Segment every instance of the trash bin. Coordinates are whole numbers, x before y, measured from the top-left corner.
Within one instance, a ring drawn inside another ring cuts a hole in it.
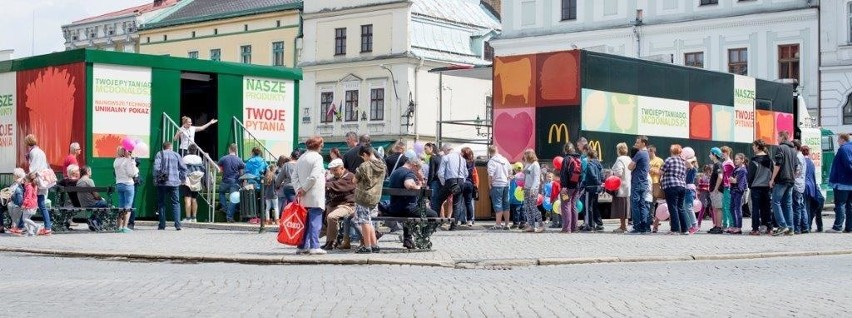
[[[257,197],[255,189],[250,186],[241,188],[239,192],[240,194],[240,215],[243,220],[250,219],[258,217],[259,207],[257,201]]]

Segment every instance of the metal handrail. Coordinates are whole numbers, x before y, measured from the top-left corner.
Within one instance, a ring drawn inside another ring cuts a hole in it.
[[[203,160],[209,171],[207,183],[201,197],[208,206],[208,221],[214,224],[215,220],[216,203],[217,195],[216,188],[219,170],[218,163],[211,158],[207,152],[203,151],[201,147],[192,140],[188,140],[190,145],[194,145],[202,156]],[[174,135],[181,127],[165,113],[163,113],[162,141],[172,141]]]
[[[248,134],[251,139],[253,140],[256,145],[260,146],[265,153],[266,157],[266,161],[276,161],[278,157],[274,154],[249,130],[245,126],[238,118],[232,117],[234,125],[234,130],[235,142],[238,148],[243,153],[245,142],[244,143],[245,136],[239,132],[239,128],[242,128],[242,132]]]

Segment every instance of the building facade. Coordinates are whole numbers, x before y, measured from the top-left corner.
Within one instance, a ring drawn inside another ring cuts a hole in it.
[[[242,1],[204,0],[183,0],[175,9],[145,23],[139,32],[140,46],[141,53],[263,65],[293,67],[296,63],[296,41],[300,31],[300,11],[302,7],[302,0]]]
[[[91,48],[112,51],[139,52],[139,40],[138,29],[141,24],[178,4],[179,0],[155,0],[150,3],[76,21],[62,27],[66,50],[81,48]]]
[[[816,117],[819,98],[819,57],[816,52],[819,44],[818,1],[810,0],[639,0],[635,1],[619,0],[585,1],[581,0],[516,0],[502,4],[503,34],[492,43],[496,56],[505,56],[562,50],[583,49],[740,74],[770,80],[793,78],[798,80],[800,91],[812,115]]]
[[[822,126],[836,133],[845,132],[852,132],[852,1],[845,0],[841,1],[823,1],[820,8],[822,37],[821,38],[821,100],[820,117]]]
[[[300,138],[315,135],[324,136],[330,142],[342,142],[344,133],[351,131],[370,134],[374,140],[387,141],[405,137],[410,140],[435,140],[439,115],[444,120],[470,120],[486,116],[486,105],[491,95],[491,80],[442,76],[429,70],[442,67],[488,65],[486,42],[499,33],[500,23],[491,6],[478,0],[354,0],[345,2],[329,0],[305,1],[304,20],[304,44],[299,61],[304,75],[300,93]],[[447,126],[442,129],[444,138],[477,139],[474,127]]]

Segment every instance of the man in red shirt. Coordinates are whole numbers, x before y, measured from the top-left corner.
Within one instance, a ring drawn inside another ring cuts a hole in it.
[[[75,142],[70,144],[70,148],[69,155],[64,159],[62,172],[64,177],[69,178],[67,169],[71,165],[75,165],[79,167],[79,164],[77,158],[82,152],[79,143]]]

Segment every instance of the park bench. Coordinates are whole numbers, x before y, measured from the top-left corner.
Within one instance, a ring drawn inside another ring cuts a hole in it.
[[[450,223],[454,222],[454,218],[426,217],[425,213],[426,209],[426,199],[431,197],[431,189],[425,189],[415,190],[409,189],[389,188],[385,187],[382,192],[382,196],[412,196],[417,197],[417,208],[420,213],[420,217],[409,217],[387,216],[381,215],[371,219],[374,221],[387,223],[392,222],[398,222],[412,234],[415,249],[431,249],[432,245],[430,238],[432,234],[436,231],[438,227],[445,223]]]
[[[53,222],[53,232],[64,232],[68,230],[66,224],[70,224],[73,218],[81,213],[87,214],[87,220],[100,220],[100,227],[92,227],[90,222],[90,230],[98,231],[113,232],[117,229],[117,220],[120,211],[125,210],[116,207],[112,207],[111,197],[115,191],[115,187],[87,187],[65,186],[55,186],[57,200],[50,211]],[[86,208],[81,206],[76,194],[89,192],[106,193],[105,199],[111,207],[107,208]]]

